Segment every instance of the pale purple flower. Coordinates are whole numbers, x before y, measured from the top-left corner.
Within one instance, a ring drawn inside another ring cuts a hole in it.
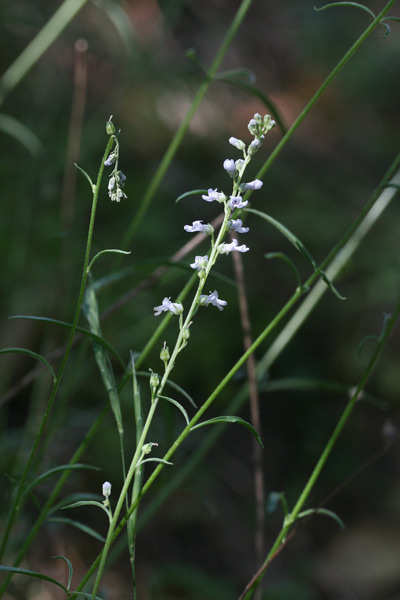
[[[261,180],[257,179],[255,180],[244,184],[244,191],[250,190],[254,191],[255,190],[259,190],[263,186],[263,182]]]
[[[243,223],[241,219],[234,219],[230,221],[230,225],[229,230],[231,231],[235,231],[238,233],[246,233],[250,230],[249,229],[248,227],[243,227],[242,225]]]
[[[210,188],[208,190],[208,195],[202,195],[202,198],[207,201],[210,202],[216,201],[221,202],[225,199],[225,195],[221,192],[217,192],[217,188],[213,190],[214,189]]]
[[[200,304],[206,306],[210,304],[216,306],[221,312],[223,309],[227,304],[227,302],[218,298],[218,293],[215,289],[214,292],[210,293],[207,297],[207,295],[201,295],[199,299]]]
[[[228,254],[232,251],[246,252],[250,249],[245,245],[238,245],[238,241],[235,237],[231,243],[224,243],[219,246],[219,250],[220,254]]]
[[[202,220],[197,220],[199,221],[194,221],[191,226],[189,225],[185,225],[184,228],[185,231],[191,233],[197,232],[201,232],[207,235],[207,234],[211,235],[214,231],[213,227],[209,224],[203,224]]]
[[[261,138],[256,138],[252,141],[250,145],[249,144],[248,152],[250,155],[254,155],[258,150],[261,146],[264,140],[264,136],[263,135],[259,137]]]
[[[176,303],[171,302],[170,298],[165,297],[163,300],[161,305],[153,308],[155,312],[154,316],[158,316],[159,315],[163,312],[169,312],[172,314],[178,315],[182,313],[183,311],[183,307],[181,303],[180,302]]]
[[[234,160],[232,159],[226,159],[223,164],[223,167],[228,173],[231,177],[235,177],[236,171],[236,165]]]
[[[196,256],[195,258],[195,262],[190,264],[191,268],[199,270],[199,271],[206,268],[207,266],[208,260],[208,256],[206,255],[204,256]]]
[[[113,151],[104,162],[105,167],[106,166],[110,166],[115,162],[116,158],[116,155]]]
[[[232,210],[243,208],[248,205],[248,201],[242,201],[242,197],[240,196],[230,196],[230,200],[228,204]]]

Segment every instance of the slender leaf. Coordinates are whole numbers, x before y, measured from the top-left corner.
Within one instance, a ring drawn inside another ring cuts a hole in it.
[[[250,81],[250,83],[255,83],[256,79],[254,72],[247,68],[240,68],[236,69],[232,69],[217,73],[214,77],[214,80],[234,81],[238,78],[244,77]]]
[[[137,468],[145,463],[149,462],[153,462],[162,463],[171,466],[174,464],[163,459],[154,457],[155,458],[148,458],[143,460],[138,463],[136,468]]]
[[[311,265],[315,272],[319,272],[318,265],[308,250],[298,237],[290,231],[287,227],[266,213],[254,209],[246,208],[245,212],[252,213],[262,218],[268,222],[284,235],[289,241],[303,256]],[[320,275],[323,280],[337,297],[342,300],[345,299],[336,289],[332,283],[327,277],[324,271],[320,271]]]
[[[97,253],[93,258],[87,268],[87,272],[88,274],[91,270],[93,265],[98,258],[102,255],[108,253],[114,253],[128,255],[132,253],[129,251],[125,251],[117,249],[106,249]]]
[[[53,378],[53,382],[57,381],[56,380],[56,375],[52,367],[48,361],[44,357],[37,353],[27,349],[23,348],[14,347],[5,348],[0,350],[0,354],[15,353],[19,353],[27,355],[39,361],[46,366],[51,373]]]
[[[262,441],[258,433],[254,427],[249,423],[241,418],[236,416],[223,416],[219,417],[216,417],[203,422],[197,424],[192,427],[191,430],[192,431],[204,426],[209,425],[223,423],[236,423],[241,425],[247,428],[262,448],[263,445]]]
[[[100,508],[105,511],[108,516],[109,516],[109,511],[101,502],[84,500],[83,501],[79,501],[62,507],[62,510],[82,506],[92,506],[90,505],[96,506]]]
[[[310,509],[303,511],[302,512],[298,514],[297,519],[305,518],[314,514],[319,514],[330,517],[331,518],[337,522],[341,528],[341,529],[345,530],[346,528],[343,521],[342,520],[337,514],[332,511],[322,508],[318,508],[316,509]]]
[[[71,561],[66,557],[65,557],[62,555],[56,555],[51,557],[55,559],[58,558],[59,558],[65,561],[68,567],[68,573],[69,571],[68,579],[67,590],[71,589],[70,588],[71,583],[73,574],[73,569]]]
[[[177,203],[181,201],[183,199],[189,196],[204,194],[208,193],[207,192],[207,189],[197,189],[193,190],[186,192],[178,197],[175,201],[175,203]]]
[[[294,272],[297,280],[298,287],[300,288],[301,286],[301,281],[299,273],[296,267],[293,262],[288,256],[281,252],[273,252],[265,254],[265,258],[270,259],[277,258],[284,261],[285,262],[289,265]]]
[[[101,470],[98,467],[91,465],[77,463],[72,465],[62,465],[51,469],[47,471],[38,477],[32,482],[28,485],[24,492],[25,495],[32,490],[35,486],[41,483],[50,477],[57,474],[61,472],[75,470],[87,469],[92,470]]]
[[[92,528],[78,521],[66,518],[58,517],[53,517],[46,520],[49,522],[61,523],[65,524],[70,525],[78,529],[96,539],[104,543],[105,538],[100,534]]]
[[[173,399],[169,397],[165,396],[158,396],[158,398],[164,399],[176,406],[182,413],[185,419],[187,425],[188,423],[189,425],[189,418],[187,413],[183,406],[180,403]]]
[[[168,379],[166,383],[166,385],[179,392],[191,403],[194,408],[198,408],[196,404],[190,395],[180,386],[174,382]],[[146,378],[150,378],[150,373],[145,371],[138,371],[136,374],[139,376],[145,377]]]
[[[43,150],[43,146],[40,140],[35,133],[18,120],[6,114],[0,114],[0,130],[14,138],[19,142],[34,156],[38,156]]]
[[[355,2],[343,1],[339,1],[341,2],[336,2],[328,4],[318,8],[314,5],[314,10],[318,12],[332,7],[339,7],[348,6],[358,8],[366,12],[371,15],[375,20],[375,15],[372,10],[365,6],[365,5]]]
[[[95,186],[92,181],[88,173],[78,165],[75,163],[74,163],[76,168],[83,174],[88,181],[90,185],[92,193],[94,193],[95,189]]]
[[[218,76],[218,78],[226,81],[231,84],[244,90],[255,97],[259,99],[265,106],[272,115],[282,133],[285,134],[287,133],[287,128],[279,111],[277,107],[273,101],[265,94],[256,87],[245,82],[230,77],[228,78],[224,77],[222,73],[222,76]]]
[[[78,332],[91,338],[97,342],[105,347],[118,361],[125,371],[125,364],[122,360],[118,353],[109,342],[108,342],[102,337],[84,328],[78,326],[76,329]],[[58,325],[67,328],[71,328],[72,324],[70,323],[46,317],[27,315],[13,315],[8,318],[11,319],[22,319],[35,320],[49,323]]]
[[[57,586],[64,590],[67,595],[69,591],[60,583],[56,580],[50,577],[39,572],[34,571],[26,569],[15,567],[0,565],[0,571],[12,573],[29,576],[29,577],[36,578],[52,583]]]

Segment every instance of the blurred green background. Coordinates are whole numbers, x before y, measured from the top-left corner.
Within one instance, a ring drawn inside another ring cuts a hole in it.
[[[240,4],[232,0],[125,0],[88,1],[21,83],[4,98],[0,111],[27,127],[36,138],[19,139],[1,130],[1,347],[21,345],[49,357],[66,339],[65,330],[38,322],[7,319],[16,314],[42,315],[71,322],[79,284],[91,197],[87,182],[71,168],[75,161],[95,178],[106,142],[105,123],[111,113],[120,129],[121,167],[126,175],[127,200],[112,205],[104,188],[97,214],[93,251],[119,247],[176,129],[180,125],[204,76],[200,66],[186,56],[189,49],[208,68]],[[342,533],[334,522],[317,516],[298,532],[275,561],[263,589],[267,600],[400,599],[399,450],[395,442],[385,453],[382,429],[388,419],[396,428],[400,388],[398,327],[367,388],[375,401],[359,405],[313,493],[312,505],[323,503],[349,475],[362,471],[326,504],[343,518],[348,528]],[[360,211],[398,152],[400,117],[400,23],[392,22],[392,32],[384,39],[385,27],[378,28],[324,94],[267,173],[262,190],[252,196],[252,206],[273,216],[295,232],[320,263]],[[215,207],[192,195],[176,204],[176,198],[190,189],[216,187],[229,193],[230,181],[222,167],[223,159],[240,157],[228,141],[231,135],[248,140],[247,123],[255,112],[269,112],[258,98],[225,81],[213,81],[154,199],[128,247],[132,254],[117,261],[113,256],[100,259],[93,270],[96,280],[117,272],[121,277],[98,293],[101,312],[116,308],[103,322],[103,333],[127,362],[130,350],[139,353],[156,327],[152,309],[166,296],[176,297],[189,275],[193,252],[138,294],[132,290],[192,238],[182,230],[185,224],[218,216]],[[137,556],[140,600],[206,600],[236,598],[257,567],[254,555],[255,514],[252,441],[246,430],[233,425],[139,534]],[[357,347],[366,334],[379,334],[385,313],[392,309],[399,293],[399,204],[394,200],[336,282],[345,302],[328,293],[270,371],[269,380],[299,377],[333,380],[350,388],[356,384],[374,344],[370,341],[359,355]],[[255,75],[254,85],[275,104],[286,126],[290,126],[330,71],[368,24],[368,14],[348,7],[314,12],[314,2],[255,0],[223,62],[222,70],[247,68]],[[346,393],[293,391],[260,392],[265,492],[285,490],[289,503],[294,502],[346,403]],[[172,377],[201,404],[242,353],[242,338],[236,289],[231,257],[222,257],[217,267],[224,280],[214,278],[209,283],[229,305],[222,313],[211,308],[198,314],[187,351],[181,355]],[[88,343],[75,347],[53,414],[52,433],[41,451],[39,471],[66,462],[107,400]],[[9,478],[28,449],[49,392],[50,380],[44,373],[25,384],[24,378],[35,365],[20,355],[0,356],[3,515],[10,501]],[[268,252],[285,252],[294,260],[304,281],[310,274],[309,267],[277,231],[248,214],[249,233],[244,241],[252,250],[243,256],[252,330],[255,338],[293,292],[297,284],[291,269],[281,261],[264,259]],[[0,66],[2,74],[53,15],[60,2],[1,0]],[[48,524],[27,558],[26,566],[65,578],[64,566],[49,556],[62,553],[73,561],[77,582],[99,550],[99,543],[70,528]],[[108,419],[83,460],[101,467],[101,471],[72,475],[64,492],[99,493],[104,479],[121,486],[117,436],[112,418]],[[109,600],[130,595],[129,561],[124,553],[105,578],[103,596]],[[180,413],[163,406],[152,434],[162,454],[183,426]],[[18,580],[9,598],[56,598],[55,590]],[[283,135],[276,127],[250,165],[246,178],[251,180]],[[203,428],[191,436],[174,457],[176,471],[207,435]],[[209,414],[221,414],[245,378],[244,371],[220,396]],[[266,545],[272,542],[282,520],[279,511],[266,517]],[[32,501],[21,519],[15,541],[24,536],[38,509]],[[143,503],[144,511],[172,474],[166,470]],[[104,532],[105,524],[86,509],[75,516]],[[122,394],[128,426],[133,433],[130,386]],[[143,368],[161,369],[158,345]],[[164,338],[172,346],[176,323],[172,322]],[[367,1],[368,7],[379,13],[385,2]],[[50,488],[43,484],[37,495],[42,503]],[[258,350],[256,360],[266,351],[271,339]],[[148,401],[146,380],[142,379],[144,402]],[[195,253],[206,253],[206,241]],[[398,4],[390,14],[400,17]],[[128,445],[133,446],[134,436],[128,433]],[[247,406],[240,415],[249,420]]]

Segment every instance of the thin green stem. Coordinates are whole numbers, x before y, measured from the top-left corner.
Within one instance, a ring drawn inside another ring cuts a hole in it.
[[[0,80],[0,105],[8,94],[14,89],[61,33],[82,7],[86,4],[87,0],[65,0],[53,16],[49,20],[35,37],[5,72]]]
[[[108,155],[109,151],[113,144],[112,135],[109,140],[101,163],[95,188],[93,191],[93,198],[87,240],[82,273],[80,288],[73,321],[65,351],[61,363],[60,367],[49,398],[39,430],[37,434],[30,454],[21,477],[7,522],[0,550],[0,560],[2,559],[14,521],[21,507],[21,503],[24,487],[40,442],[43,434],[55,400],[70,353],[78,322],[82,305],[88,275],[87,268],[89,262],[93,233],[97,204],[100,188],[104,167],[104,162]]]
[[[282,529],[278,535],[258,575],[239,598],[239,600],[250,600],[259,584],[264,576],[268,566],[288,534],[308,498],[340,435],[348,421],[358,399],[378,361],[400,313],[400,299],[386,324],[373,354],[366,367],[353,394],[352,395],[341,416],[317,463],[297,501],[293,509],[286,517]]]
[[[256,178],[262,178],[304,119],[306,117],[320,97],[333,80],[345,66],[374,30],[380,23],[382,19],[398,0],[390,0],[383,9],[354,43],[332,70],[304,108],[287,132],[282,138],[270,155],[258,173]],[[248,191],[245,197],[247,200],[252,192]]]
[[[220,48],[211,66],[207,73],[206,78],[200,86],[198,91],[184,119],[175,134],[146,192],[141,202],[140,206],[125,235],[122,241],[122,246],[127,247],[130,243],[134,234],[150,205],[175,155],[198,108],[222,62],[228,49],[231,44],[251,5],[252,0],[242,0],[238,10],[222,43]]]

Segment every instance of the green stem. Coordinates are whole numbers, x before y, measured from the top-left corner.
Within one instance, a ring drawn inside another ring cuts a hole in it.
[[[12,91],[62,32],[69,23],[84,5],[87,0],[65,0],[60,7],[44,26],[36,36],[9,67],[0,79],[0,106],[3,101],[10,91]]]
[[[189,125],[221,64],[229,47],[232,42],[250,7],[252,0],[242,0],[238,10],[216,56],[210,68],[207,73],[206,78],[200,87],[183,121],[175,134],[143,198],[139,208],[126,233],[122,241],[122,246],[127,247],[150,205],[185,135]]]
[[[372,356],[360,379],[355,391],[350,399],[337,424],[317,463],[297,501],[292,511],[286,517],[281,531],[277,537],[262,567],[258,576],[244,593],[240,596],[239,600],[249,600],[258,586],[264,576],[268,566],[292,527],[309,496],[325,464],[335,445],[337,440],[348,421],[358,399],[378,361],[395,324],[400,312],[400,299],[386,325]]]
[[[398,0],[390,0],[383,9],[359,37],[336,65],[310,100],[292,125],[272,152],[258,173],[256,177],[262,179],[262,178],[296,130],[313,107],[325,90],[366,40],[367,38],[380,23],[382,19],[396,2]],[[248,191],[245,197],[247,200],[252,192]]]
[[[17,489],[15,498],[13,500],[13,505],[8,518],[0,550],[0,560],[2,559],[14,521],[19,511],[25,484],[27,478],[53,406],[61,381],[69,356],[76,330],[82,305],[87,278],[88,277],[87,268],[89,262],[93,233],[98,198],[104,167],[104,162],[113,144],[113,137],[111,136],[109,140],[101,163],[95,188],[93,191],[93,198],[87,240],[84,260],[81,281],[74,317],[68,340],[61,364],[48,401],[40,427],[34,442],[31,452],[27,461]]]

